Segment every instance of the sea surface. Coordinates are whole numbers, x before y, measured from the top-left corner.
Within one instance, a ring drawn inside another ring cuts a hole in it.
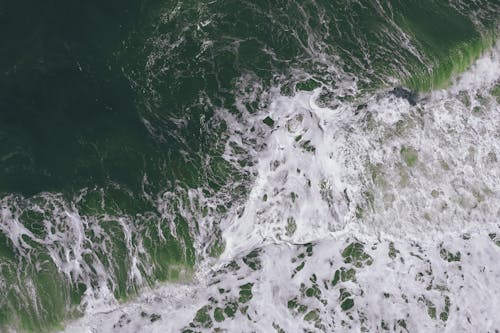
[[[215,332],[500,332],[500,27],[500,0],[214,0],[210,1],[138,0],[3,0],[0,5],[0,333]]]

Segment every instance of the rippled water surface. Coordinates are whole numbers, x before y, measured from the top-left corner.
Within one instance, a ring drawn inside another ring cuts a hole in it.
[[[500,4],[497,0],[353,1],[169,1],[161,0],[62,2],[41,3],[29,0],[0,5],[0,36],[4,42],[0,55],[0,332],[496,332],[500,327],[497,314],[500,308],[500,187],[500,42],[498,38]]]

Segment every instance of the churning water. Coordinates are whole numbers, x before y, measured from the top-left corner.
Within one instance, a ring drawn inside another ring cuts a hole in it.
[[[0,284],[0,328],[8,331],[121,332],[491,332],[500,331],[500,264],[500,163],[500,45],[498,41],[499,1],[287,1],[144,2],[125,32],[108,37],[117,44],[101,51],[105,66],[81,50],[67,66],[84,77],[76,87],[62,89],[52,66],[40,75],[45,91],[40,97],[27,88],[23,76],[11,68],[1,83],[6,89],[1,119]],[[24,99],[45,101],[28,105],[18,102]],[[32,62],[24,61],[25,71],[34,71]],[[78,97],[78,108],[71,103],[70,93]],[[97,96],[101,102],[81,104]]]

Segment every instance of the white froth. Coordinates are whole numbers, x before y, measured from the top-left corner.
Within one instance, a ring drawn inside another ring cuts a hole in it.
[[[432,93],[415,106],[384,92],[366,99],[366,106],[345,103],[333,110],[319,106],[316,100],[320,89],[284,97],[274,90],[268,92],[270,105],[256,114],[245,113],[244,102],[238,101],[244,120],[227,113],[223,116],[232,134],[231,139],[251,154],[255,164],[248,170],[256,176],[246,201],[229,212],[221,223],[226,248],[219,261],[211,268],[205,263],[193,285],[168,285],[141,295],[136,301],[120,306],[112,306],[105,312],[95,311],[69,326],[66,331],[73,332],[77,329],[95,332],[176,332],[186,328],[207,332],[217,327],[226,332],[267,332],[282,329],[286,332],[328,332],[377,331],[442,332],[493,331],[500,328],[497,314],[500,310],[499,228],[497,223],[500,212],[500,142],[500,108],[497,100],[488,93],[500,78],[499,48],[497,47],[479,60],[448,89]],[[252,282],[252,298],[246,305],[240,304],[234,319],[215,322],[213,312],[237,300],[239,287]],[[359,242],[370,259],[357,266],[341,255],[346,247],[354,242]],[[355,278],[333,283],[334,273],[342,268],[355,270]],[[211,317],[211,325],[205,325],[193,319],[199,309],[206,306]],[[254,269],[242,259],[254,249],[259,249],[259,267]],[[343,311],[340,298],[347,290],[355,306]],[[257,92],[263,92],[257,84],[248,83],[253,86],[243,98],[255,101]],[[321,296],[308,298],[301,289],[315,285]],[[292,299],[308,308],[304,313],[289,305]],[[236,159],[228,147],[225,153],[227,160]],[[275,123],[271,127],[262,122],[267,116]],[[310,254],[305,250],[309,241],[314,245]],[[151,314],[159,315],[159,320],[151,320]]]

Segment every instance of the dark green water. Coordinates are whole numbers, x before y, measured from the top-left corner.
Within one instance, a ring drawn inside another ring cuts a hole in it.
[[[34,332],[52,329],[68,318],[80,315],[84,309],[82,298],[85,292],[97,298],[106,287],[120,301],[136,294],[141,287],[170,279],[182,279],[203,256],[219,254],[222,242],[216,218],[247,193],[251,176],[245,167],[252,162],[247,153],[229,144],[236,159],[231,161],[224,159],[229,124],[216,116],[222,108],[239,118],[238,98],[257,84],[256,97],[244,100],[243,107],[251,113],[266,106],[265,90],[278,85],[284,94],[323,85],[322,101],[327,105],[340,97],[332,96],[333,88],[348,76],[359,84],[361,94],[393,87],[393,79],[415,90],[425,91],[446,85],[452,76],[461,72],[496,40],[500,1],[427,1],[355,2],[339,0],[310,2],[290,1],[216,1],[212,2],[147,0],[67,1],[21,1],[0,3],[0,187],[2,215],[0,225],[0,327],[12,326]],[[198,243],[203,235],[198,222],[211,215],[213,231],[204,248]],[[344,100],[355,100],[359,91],[349,96],[339,96]],[[212,197],[216,205],[205,202]]]
[[[152,143],[140,121],[134,101],[135,94],[121,68],[122,64],[115,54],[132,31],[137,28],[147,9],[147,1],[112,1],[100,2],[52,1],[45,3],[30,1],[19,1],[1,5],[1,37],[4,42],[0,60],[2,74],[1,83],[1,108],[2,156],[12,156],[2,161],[1,191],[5,193],[15,192],[30,195],[43,191],[73,191],[85,186],[100,184],[112,179],[133,185],[140,172],[140,167],[133,165],[143,150],[151,150]],[[129,148],[125,142],[117,143],[124,137],[134,145]],[[112,155],[99,154],[100,149]],[[122,166],[123,162],[128,164],[127,169]]]

